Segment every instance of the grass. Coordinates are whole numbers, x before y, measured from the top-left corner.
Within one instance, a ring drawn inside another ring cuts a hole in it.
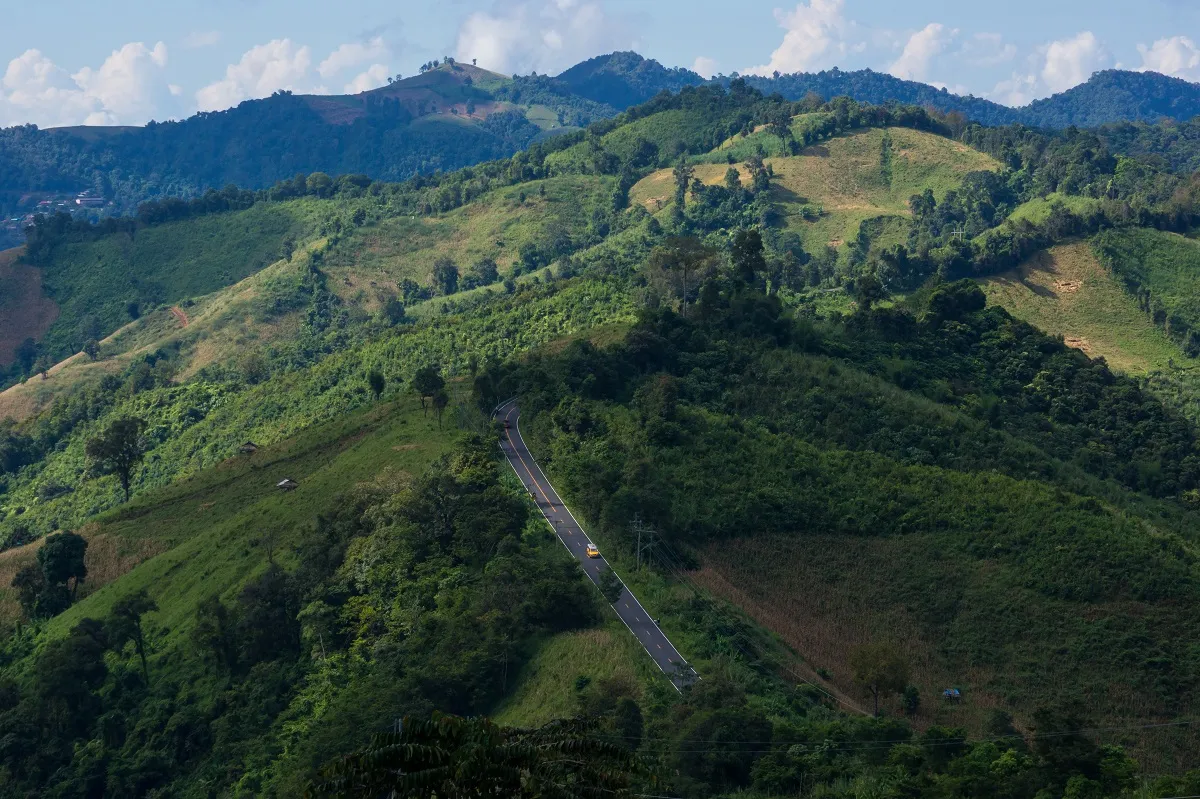
[[[96,241],[63,245],[57,249],[51,263],[41,268],[45,293],[62,309],[58,320],[46,331],[43,341],[47,352],[62,356],[76,351],[87,338],[102,338],[130,321],[126,306],[135,301],[142,311],[211,293],[257,272],[277,260],[285,237],[301,239],[315,231],[321,217],[334,209],[334,202],[309,198],[282,203],[262,203],[244,211],[212,215],[146,228],[134,235],[110,235]]]
[[[365,289],[369,295],[385,291],[395,292],[400,281],[406,278],[428,286],[434,261],[440,257],[452,258],[464,273],[472,264],[485,257],[493,258],[503,271],[509,271],[518,260],[521,247],[529,243],[543,244],[560,230],[577,231],[586,228],[593,206],[610,195],[612,178],[585,176],[564,176],[496,190],[470,204],[440,216],[392,218],[358,231],[344,246],[344,253],[330,263],[331,287],[347,298]]]
[[[1130,291],[1146,295],[1158,323],[1164,326],[1170,336],[1183,336],[1189,331],[1200,332],[1200,242],[1178,234],[1139,228],[1104,231],[1095,237],[1094,243],[1098,258]]]
[[[827,245],[837,247],[856,238],[861,222],[876,217],[909,218],[908,198],[929,187],[940,201],[968,172],[1000,168],[994,159],[948,139],[905,128],[890,128],[885,133],[892,139],[892,180],[886,181],[880,171],[880,156],[885,130],[874,129],[843,136],[808,148],[796,157],[770,157],[764,160],[773,168],[772,199],[786,219],[786,226],[800,233],[808,250]],[[631,201],[640,203],[653,212],[667,206],[675,189],[671,169],[654,172],[632,187]],[[695,176],[709,186],[723,182],[729,163],[701,163],[694,166]],[[819,206],[820,214],[816,219],[806,219],[802,210]],[[744,165],[738,165],[744,186],[750,178]]]
[[[138,544],[148,541],[167,549],[132,568],[122,579],[101,588],[46,624],[51,635],[62,635],[83,617],[103,618],[119,598],[145,588],[161,608],[149,618],[156,634],[153,646],[158,659],[169,659],[176,647],[185,647],[197,606],[211,595],[234,598],[243,584],[266,567],[269,548],[286,564],[288,544],[341,494],[354,491],[359,483],[394,483],[408,474],[420,474],[431,461],[449,449],[455,430],[449,425],[439,430],[432,414],[425,416],[414,399],[406,397],[403,401],[372,406],[336,421],[314,427],[249,456],[231,459],[167,487],[137,495],[131,503],[99,516],[88,535]],[[296,491],[282,495],[274,485],[287,476],[301,484]]]
[[[561,633],[546,639],[520,672],[514,689],[495,711],[492,718],[498,723],[515,726],[539,726],[553,720],[578,715],[579,709],[576,682],[582,676],[592,683],[604,680],[617,680],[636,685],[640,677],[634,664],[647,657],[626,629],[613,620],[604,627]]]
[[[1168,368],[1170,362],[1184,360],[1184,354],[1136,303],[1117,281],[1097,260],[1089,244],[1083,241],[1054,247],[1038,254],[1017,269],[980,281],[991,304],[1001,305],[1015,317],[1026,321],[1052,335],[1062,336],[1066,343],[1094,357],[1103,357],[1113,369],[1132,375],[1141,375]]]

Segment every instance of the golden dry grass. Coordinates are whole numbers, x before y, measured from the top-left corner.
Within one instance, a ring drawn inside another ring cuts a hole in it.
[[[969,172],[999,169],[997,161],[958,142],[927,133],[903,128],[890,128],[885,132],[892,140],[892,177],[889,183],[881,177],[880,156],[885,130],[865,130],[807,148],[799,156],[766,158],[765,162],[773,169],[772,198],[785,214],[788,226],[801,232],[807,243],[837,246],[854,238],[863,220],[881,216],[909,217],[908,197],[929,187],[939,200]],[[631,189],[630,199],[655,213],[670,204],[674,189],[673,171],[665,168],[645,177]],[[707,185],[722,183],[730,164],[696,164],[693,175]],[[821,206],[821,217],[810,221],[800,215],[799,206]],[[737,165],[744,186],[750,178],[744,165]]]
[[[1062,336],[1066,344],[1081,350],[1092,357],[1103,357],[1113,369],[1134,375],[1167,368],[1169,360],[1183,361],[1184,355],[1138,306],[1095,257],[1089,244],[1083,241],[1057,246],[1037,254],[1016,269],[982,281],[989,302],[1001,305],[1013,315],[1052,335]]]

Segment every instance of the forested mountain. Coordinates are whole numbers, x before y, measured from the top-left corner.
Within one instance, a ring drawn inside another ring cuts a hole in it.
[[[505,76],[449,60],[421,74],[357,96],[295,96],[285,92],[219,113],[203,113],[179,122],[152,123],[143,128],[73,128],[46,130],[24,127],[0,130],[0,218],[32,214],[44,198],[63,200],[72,207],[74,193],[88,191],[107,206],[77,209],[96,215],[133,212],[141,201],[158,197],[189,197],[230,185],[257,190],[299,173],[364,174],[376,180],[399,180],[510,155],[542,137],[582,127],[665,92],[705,83],[700,76],[686,69],[669,69],[629,51],[592,58],[556,76]],[[840,95],[875,104],[894,102],[932,108],[989,125],[1018,124],[1048,128],[1090,127],[1108,123],[1191,119],[1200,109],[1200,89],[1194,84],[1152,73],[1107,71],[1066,92],[1016,109],[867,70],[845,72],[835,69],[818,73],[743,78],[751,87],[798,101],[811,92],[826,100]],[[25,221],[0,221],[0,246],[19,244]],[[714,82],[727,88],[734,78],[720,77]]]
[[[1200,433],[1194,357],[1200,350],[1200,182],[1156,156],[1115,156],[1101,132],[987,127],[915,106],[771,97],[739,81],[683,88],[503,158],[400,182],[322,173],[143,204],[135,216],[90,224],[63,214],[37,219],[24,252],[0,260],[0,300],[15,286],[58,312],[22,317],[0,301],[11,360],[0,405],[0,780],[13,796],[416,796],[414,784],[473,795],[773,797],[1180,797],[1200,791],[1196,714],[1200,709]],[[677,689],[610,610],[616,576],[586,581],[500,456],[496,403],[516,397],[529,448],[613,569],[703,678]],[[1018,316],[1038,301],[1051,321],[1088,319],[1111,337],[1044,331]],[[554,79],[533,78],[494,90],[564,98]],[[1093,272],[1067,273],[1064,252],[1094,252]],[[1125,141],[1152,141],[1157,128],[1134,126]]]

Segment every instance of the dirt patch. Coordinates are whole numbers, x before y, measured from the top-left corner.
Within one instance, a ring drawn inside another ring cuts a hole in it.
[[[1072,294],[1078,291],[1082,287],[1082,282],[1077,280],[1056,280],[1053,284],[1055,291],[1060,294]]]
[[[410,451],[419,449],[423,446],[419,444],[406,444],[402,445],[396,445],[391,448],[395,451]]]
[[[189,318],[185,311],[178,306],[171,306],[170,311],[171,315],[178,321],[181,328],[186,328],[189,324]]]
[[[1068,346],[1082,351],[1090,357],[1096,357],[1095,349],[1087,339],[1082,337],[1068,336],[1064,336],[1064,343]]]
[[[22,250],[18,248],[0,252],[0,365],[7,365],[13,362],[17,350],[26,339],[40,339],[60,315],[57,305],[43,295],[40,269],[16,262]]]

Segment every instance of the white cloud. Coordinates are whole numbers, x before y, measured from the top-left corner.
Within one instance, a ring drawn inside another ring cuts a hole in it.
[[[1068,39],[1054,41],[1042,46],[1028,57],[1025,69],[1013,71],[1009,79],[1000,81],[986,96],[990,99],[1011,106],[1023,106],[1034,100],[1065,91],[1088,80],[1094,72],[1111,64],[1111,56],[1093,33],[1086,31]]]
[[[59,67],[38,50],[29,50],[9,63],[0,86],[0,124],[31,122],[45,126],[85,124],[143,124],[158,110],[160,103],[170,98],[170,90],[161,77],[168,58],[167,47],[161,41],[151,48],[142,43],[130,43],[115,51],[97,68],[85,67],[72,75]]]
[[[1014,71],[1010,78],[997,83],[990,93],[985,94],[987,98],[999,103],[1013,107],[1023,106],[1040,96],[1038,78],[1033,74],[1023,74]]]
[[[1150,71],[1194,81],[1200,80],[1200,50],[1189,36],[1178,36],[1157,40],[1150,47],[1139,43],[1138,48],[1144,62],[1138,71]]]
[[[455,56],[464,61],[476,59],[481,67],[505,73],[534,71],[556,73],[589,57],[614,50],[636,48],[638,42],[622,22],[607,15],[599,2],[588,0],[522,0],[515,2],[504,2],[493,12],[475,12],[465,19],[458,31]]]
[[[390,73],[387,66],[380,64],[374,64],[345,85],[344,94],[357,94],[377,88],[386,84]]]
[[[350,68],[357,67],[368,62],[377,62],[390,56],[390,52],[382,37],[376,37],[366,42],[357,42],[342,44],[320,63],[317,70],[323,79],[329,79]]]
[[[1052,42],[1046,47],[1045,62],[1040,73],[1043,85],[1052,93],[1058,93],[1084,82],[1096,71],[1110,62],[1110,57],[1096,36],[1091,31],[1085,31],[1072,38]]]
[[[307,78],[311,62],[311,52],[308,46],[297,47],[290,39],[282,39],[259,45],[246,52],[237,64],[227,66],[225,78],[200,89],[195,95],[198,108],[203,111],[222,110],[233,106],[244,100],[266,97],[279,90],[292,90]]]
[[[786,32],[780,45],[772,54],[767,64],[747,69],[750,74],[770,75],[775,71],[787,73],[811,70],[815,68],[833,65],[833,60],[848,52],[847,37],[855,25],[843,17],[844,0],[811,0],[807,3],[801,2],[790,13],[777,8],[774,13],[779,24]]]
[[[1017,48],[1014,44],[1004,42],[1001,33],[977,33],[965,41],[957,54],[971,65],[982,67],[990,67],[1011,61],[1017,56]]]
[[[213,46],[219,43],[221,39],[221,33],[218,31],[193,31],[184,38],[183,45],[186,49],[198,49]]]
[[[931,61],[945,50],[957,34],[957,30],[950,30],[940,23],[929,23],[926,27],[912,35],[907,42],[899,58],[887,70],[894,76],[910,80],[926,80]]]
[[[718,62],[711,57],[700,56],[695,59],[691,70],[705,78],[712,78],[717,72]]]

